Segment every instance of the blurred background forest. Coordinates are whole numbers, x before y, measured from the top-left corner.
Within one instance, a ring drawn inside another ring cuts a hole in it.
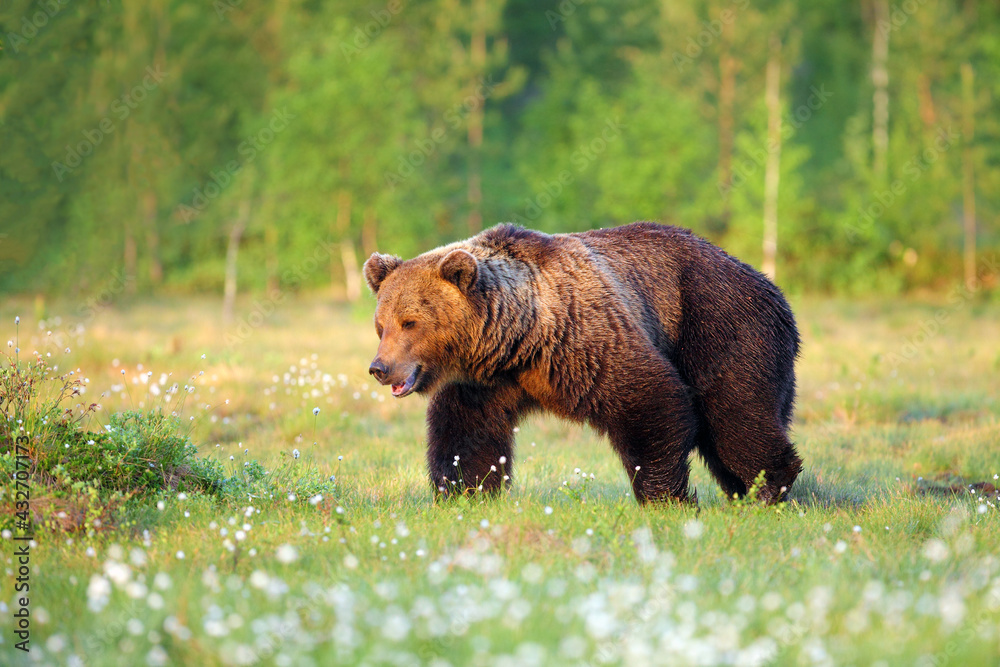
[[[550,232],[572,231],[649,219],[686,226],[771,274],[791,292],[888,293],[996,285],[1000,203],[1000,4],[966,0],[757,1],[743,0],[513,0],[341,1],[150,0],[139,3],[40,0],[0,2],[0,291],[81,297],[109,290],[140,294],[271,293],[323,288],[353,300],[362,293],[359,266],[374,248],[409,256],[506,220]]]

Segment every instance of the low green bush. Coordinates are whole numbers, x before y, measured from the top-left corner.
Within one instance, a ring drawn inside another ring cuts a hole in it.
[[[133,523],[132,518],[156,516],[147,509],[168,494],[206,495],[223,502],[292,497],[306,501],[318,494],[332,495],[336,490],[334,478],[324,479],[314,473],[301,474],[293,465],[280,465],[270,471],[254,459],[237,462],[233,456],[229,468],[216,459],[200,456],[175,414],[165,414],[163,409],[131,410],[110,414],[107,424],[93,426],[101,406],[80,401],[89,383],[76,372],[60,373],[40,354],[23,361],[13,342],[14,354],[6,353],[0,369],[0,474],[5,482],[0,488],[0,529],[23,528],[28,523],[50,529],[93,532],[107,527]],[[26,491],[28,507],[22,505]],[[24,471],[18,484],[18,471]]]

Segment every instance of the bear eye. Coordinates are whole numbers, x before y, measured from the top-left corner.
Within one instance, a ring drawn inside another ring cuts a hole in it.
[[[402,323],[402,329],[406,330],[414,328],[416,326],[416,322],[413,320],[407,320]]]

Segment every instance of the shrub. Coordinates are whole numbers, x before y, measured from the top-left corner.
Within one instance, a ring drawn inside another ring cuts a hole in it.
[[[96,403],[65,405],[85,393],[87,382],[76,371],[59,375],[43,356],[36,354],[24,363],[12,341],[13,356],[7,351],[0,367],[0,476],[11,481],[27,459],[28,514],[32,523],[51,529],[93,531],[121,524],[132,510],[144,510],[134,515],[156,516],[146,510],[160,498],[174,493],[202,494],[233,502],[254,498],[284,498],[291,493],[305,501],[319,493],[333,494],[335,482],[284,464],[269,472],[255,460],[233,464],[230,476],[220,461],[198,456],[196,447],[182,431],[178,418],[158,410],[111,413],[108,422],[95,432],[85,429],[83,422],[100,408]],[[14,528],[18,508],[14,484],[0,486],[0,529]]]

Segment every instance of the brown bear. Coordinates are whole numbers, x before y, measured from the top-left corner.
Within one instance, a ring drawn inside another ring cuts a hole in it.
[[[696,449],[728,496],[743,496],[762,471],[766,479],[758,497],[770,503],[784,499],[802,465],[787,435],[795,393],[794,365],[800,342],[793,315],[780,290],[762,274],[685,229],[645,222],[618,227],[577,233],[550,235],[505,224],[407,261],[375,252],[364,265],[366,279],[377,300],[374,322],[380,343],[369,372],[398,398],[416,392],[428,395],[428,462],[432,485],[443,494],[481,490],[495,493],[504,486],[513,462],[514,428],[525,415],[541,409],[591,426],[608,435],[625,467],[638,501],[689,499],[689,454]]]

